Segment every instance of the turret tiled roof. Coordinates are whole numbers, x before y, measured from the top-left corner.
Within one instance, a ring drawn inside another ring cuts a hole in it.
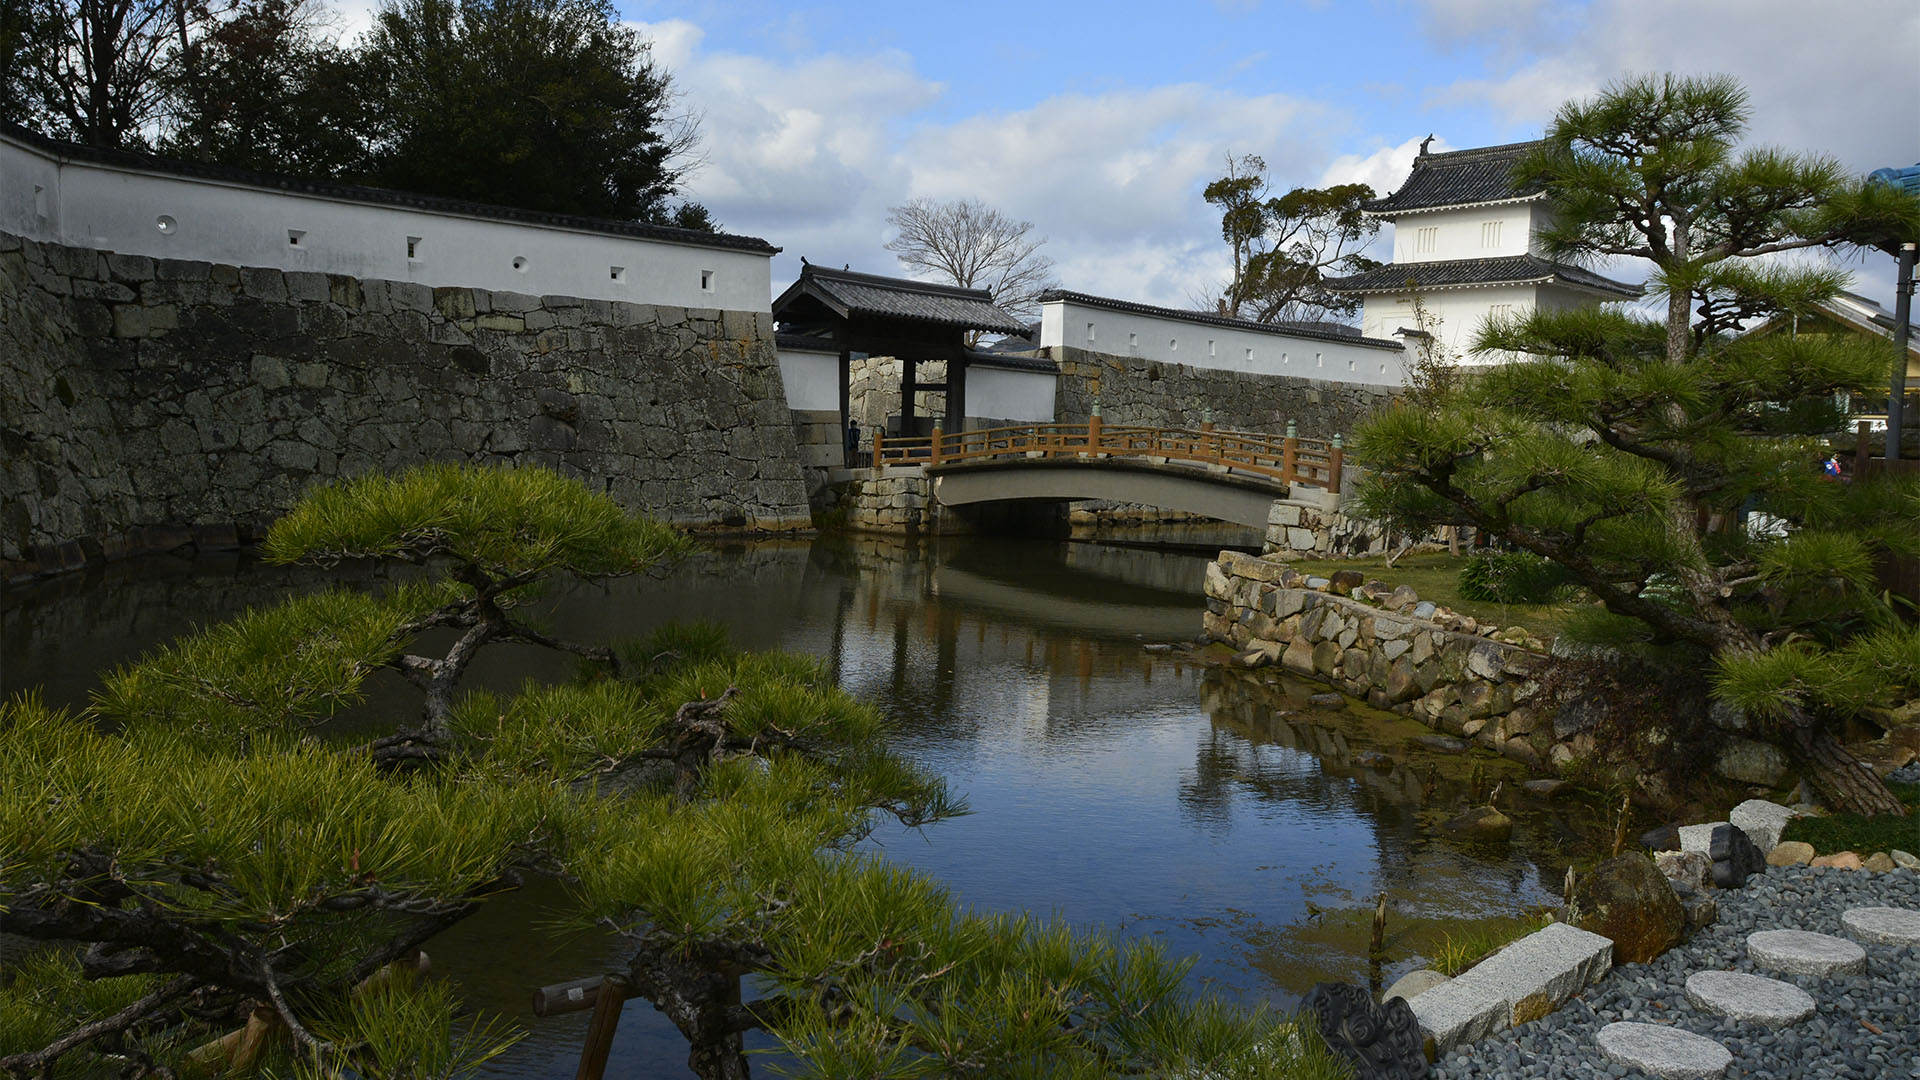
[[[1429,289],[1498,284],[1561,284],[1623,298],[1636,298],[1644,294],[1641,286],[1619,282],[1574,265],[1553,262],[1533,255],[1514,256],[1393,264],[1348,277],[1324,281],[1325,286],[1334,291],[1353,294],[1404,292],[1410,288]]]
[[[1390,218],[1402,212],[1533,197],[1541,191],[1537,185],[1517,186],[1512,179],[1512,168],[1520,159],[1543,144],[1537,141],[1419,155],[1408,178],[1393,194],[1365,205],[1367,212]]]
[[[772,304],[775,317],[785,322],[787,312],[804,297],[822,304],[842,318],[857,316],[907,320],[988,333],[1027,336],[1028,325],[996,306],[989,291],[828,268],[810,264],[803,266],[801,276]]]

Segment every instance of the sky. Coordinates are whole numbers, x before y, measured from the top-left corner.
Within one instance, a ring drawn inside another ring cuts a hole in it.
[[[1384,195],[1403,181],[1421,138],[1440,151],[1537,138],[1562,101],[1589,96],[1623,74],[1732,74],[1751,92],[1753,142],[1831,155],[1856,172],[1920,162],[1920,0],[1215,0],[1181,4],[1054,2],[885,3],[614,0],[622,15],[647,35],[701,128],[703,162],[686,184],[726,231],[759,236],[784,249],[773,265],[776,292],[799,273],[799,259],[888,275],[905,272],[886,249],[888,209],[916,197],[977,199],[1033,226],[1063,288],[1185,308],[1224,282],[1228,264],[1216,217],[1200,195],[1230,155],[1259,154],[1269,163],[1274,189],[1362,180]],[[1853,259],[1858,291],[1891,304],[1893,260]],[[347,23],[361,25],[369,0],[350,0]]]

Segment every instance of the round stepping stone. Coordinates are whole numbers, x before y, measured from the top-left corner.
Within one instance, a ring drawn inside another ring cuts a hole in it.
[[[1842,924],[1847,933],[1859,941],[1881,944],[1909,946],[1920,946],[1920,911],[1891,907],[1865,907],[1847,910],[1842,916]]]
[[[1799,987],[1767,977],[1728,971],[1702,971],[1689,976],[1685,984],[1686,997],[1697,1008],[1741,1022],[1754,1022],[1776,1027],[1792,1024],[1811,1016],[1815,1009],[1814,999]]]
[[[1666,1080],[1688,1080],[1721,1076],[1731,1060],[1731,1053],[1715,1040],[1669,1026],[1632,1022],[1614,1022],[1603,1027],[1595,1038],[1602,1053],[1609,1061],[1645,1071]]]
[[[1788,974],[1819,976],[1864,974],[1866,969],[1866,953],[1857,943],[1841,938],[1801,930],[1774,930],[1751,933],[1747,940],[1748,954],[1756,965]]]

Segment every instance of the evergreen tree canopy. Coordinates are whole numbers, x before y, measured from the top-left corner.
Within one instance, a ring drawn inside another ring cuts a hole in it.
[[[337,180],[540,211],[642,221],[710,231],[716,226],[699,203],[674,203],[698,138],[695,121],[677,111],[670,75],[651,56],[650,45],[603,0],[385,0],[369,33],[344,46],[326,35],[329,14],[321,0],[229,0],[212,4],[153,0],[25,0],[0,6],[0,102],[6,118],[58,137],[236,167]]]
[[[1217,301],[1228,315],[1265,323],[1322,319],[1329,316],[1349,316],[1360,308],[1359,298],[1325,289],[1323,279],[1361,272],[1380,265],[1362,252],[1381,227],[1378,219],[1367,216],[1361,208],[1376,195],[1366,184],[1346,184],[1320,188],[1294,188],[1282,195],[1270,195],[1266,162],[1257,155],[1228,160],[1227,175],[1208,184],[1202,196],[1220,209],[1222,235],[1233,257],[1233,275]]]
[[[1543,181],[1557,217],[1540,242],[1556,258],[1635,254],[1655,263],[1652,287],[1667,299],[1665,320],[1651,321],[1617,310],[1539,311],[1486,323],[1474,348],[1531,358],[1487,368],[1440,408],[1398,407],[1375,417],[1356,437],[1355,455],[1375,472],[1362,495],[1366,513],[1417,527],[1465,524],[1562,564],[1609,612],[1588,630],[1681,665],[1709,659],[1719,697],[1777,722],[1809,775],[1837,807],[1901,814],[1904,807],[1832,740],[1830,722],[1869,698],[1920,689],[1911,657],[1920,639],[1874,582],[1876,554],[1920,551],[1920,484],[1888,477],[1833,483],[1818,468],[1826,439],[1845,425],[1840,395],[1884,385],[1894,353],[1883,341],[1737,333],[1741,319],[1805,309],[1845,284],[1837,273],[1755,258],[1795,248],[1840,245],[1889,231],[1920,235],[1920,201],[1845,176],[1831,160],[1758,148],[1735,153],[1746,116],[1745,95],[1730,79],[1636,78],[1559,111],[1543,149],[1517,166],[1523,177]],[[1742,526],[1751,512],[1781,523],[1779,530]],[[1872,687],[1859,673],[1892,660]]]
[[[765,1029],[793,1054],[801,1075],[1339,1077],[1309,1028],[1186,995],[1183,966],[1150,945],[1123,946],[1024,917],[963,914],[946,888],[852,848],[882,814],[914,827],[965,811],[939,781],[888,752],[879,713],[842,693],[814,658],[734,653],[716,628],[668,628],[617,649],[574,645],[531,630],[514,604],[553,575],[629,573],[685,552],[685,541],[550,472],[434,466],[317,489],[269,532],[271,558],[322,563],[369,558],[423,566],[425,579],[377,592],[343,588],[295,599],[204,631],[115,672],[87,715],[67,716],[26,697],[0,704],[0,894],[8,933],[41,942],[0,985],[0,1071],[12,1075],[211,1072],[430,1078],[464,1075],[518,1037],[503,1024],[463,1018],[449,986],[413,976],[407,961],[423,943],[534,873],[558,878],[571,898],[567,930],[614,932],[629,950],[622,975],[685,1034],[698,1076],[746,1078],[743,1031]],[[471,693],[461,683],[487,646],[506,640],[568,650],[589,660],[576,682]],[[424,717],[326,723],[380,669],[398,671],[428,699]],[[427,630],[455,631],[443,655],[419,651]]]

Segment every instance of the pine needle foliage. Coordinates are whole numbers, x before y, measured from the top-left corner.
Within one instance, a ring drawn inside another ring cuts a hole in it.
[[[270,529],[263,550],[270,561],[332,563],[350,559],[393,559],[419,562],[442,557],[476,567],[496,579],[565,571],[578,576],[597,577],[638,572],[689,552],[690,542],[667,526],[626,513],[610,500],[589,492],[580,482],[545,469],[428,464],[392,476],[375,473],[318,487]]]
[[[1846,283],[1837,273],[1767,259],[1782,251],[1920,237],[1920,200],[1846,175],[1828,158],[1737,146],[1748,116],[1746,93],[1730,79],[1630,78],[1560,110],[1541,148],[1515,167],[1518,179],[1543,185],[1554,216],[1538,237],[1546,254],[1574,261],[1624,255],[1651,260],[1666,317],[1652,320],[1614,309],[1538,311],[1488,320],[1475,334],[1475,352],[1523,359],[1490,367],[1434,410],[1401,405],[1376,416],[1356,436],[1353,455],[1374,472],[1360,494],[1367,515],[1420,529],[1463,524],[1558,564],[1605,609],[1569,628],[1637,644],[1679,666],[1707,659],[1722,696],[1770,718],[1815,784],[1835,806],[1901,812],[1885,787],[1853,765],[1826,730],[1835,710],[1873,697],[1852,680],[1849,642],[1866,633],[1877,643],[1916,634],[1875,583],[1875,559],[1920,544],[1920,482],[1889,477],[1833,483],[1818,470],[1830,437],[1844,425],[1844,395],[1882,388],[1895,355],[1883,340],[1839,336],[1741,333],[1755,319],[1810,311]],[[1920,682],[1885,681],[1877,696],[1920,690]]]
[[[167,1069],[223,1056],[259,1023],[271,1045],[247,1067],[276,1076],[447,1078],[471,1075],[519,1036],[498,1021],[464,1015],[448,984],[411,978],[404,963],[421,944],[534,873],[557,876],[572,898],[564,929],[614,931],[628,944],[624,975],[688,1037],[690,1064],[701,1077],[746,1077],[745,1029],[765,1028],[814,1076],[1333,1076],[1336,1067],[1308,1034],[1277,1017],[1187,995],[1182,965],[1160,950],[1021,916],[966,913],[944,886],[857,849],[882,818],[922,827],[966,810],[941,782],[889,751],[878,711],[845,695],[814,657],[736,653],[716,627],[669,628],[619,651],[558,642],[509,616],[512,599],[554,573],[625,573],[683,549],[679,539],[550,474],[434,468],[320,489],[272,531],[276,559],[374,558],[426,564],[426,580],[378,593],[338,589],[289,601],[201,631],[114,673],[88,713],[74,717],[26,697],[0,704],[0,918],[10,933],[54,944],[0,990],[0,1073],[71,1075]],[[576,682],[466,694],[461,679],[490,645],[504,640],[568,649],[589,661]],[[368,742],[325,723],[383,666],[413,681],[427,700],[426,722]],[[443,657],[411,652],[428,629],[453,629],[458,640]]]

